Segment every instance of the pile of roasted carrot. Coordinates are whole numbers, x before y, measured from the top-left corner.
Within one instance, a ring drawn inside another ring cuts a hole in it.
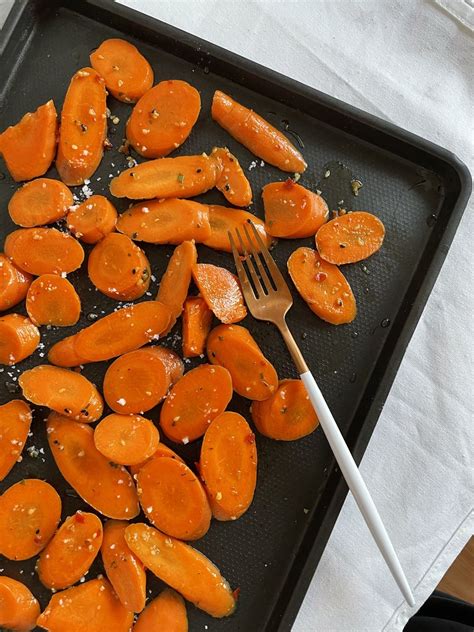
[[[0,364],[15,365],[34,353],[40,343],[42,326],[71,327],[79,321],[82,299],[66,275],[84,266],[85,252],[81,242],[88,244],[87,271],[91,283],[108,298],[131,303],[147,293],[153,273],[146,255],[136,242],[176,245],[155,298],[124,306],[57,342],[48,351],[48,363],[23,371],[18,380],[25,400],[15,399],[0,407],[0,480],[4,479],[20,458],[33,419],[29,403],[48,408],[47,433],[51,454],[62,476],[93,511],[78,511],[61,522],[62,500],[49,482],[28,478],[9,487],[0,497],[0,554],[16,562],[38,556],[36,569],[40,582],[55,593],[43,611],[27,587],[13,578],[0,576],[0,627],[29,631],[36,625],[53,632],[104,631],[188,630],[184,598],[216,618],[232,614],[237,597],[216,567],[188,542],[204,537],[214,520],[235,521],[251,506],[257,479],[257,453],[254,433],[246,419],[227,409],[234,392],[251,401],[251,417],[258,431],[271,439],[289,441],[311,434],[319,423],[300,380],[281,379],[246,327],[236,324],[248,315],[237,277],[227,269],[199,261],[196,243],[229,253],[228,233],[252,221],[269,247],[277,239],[315,238],[316,248],[298,247],[288,260],[288,270],[298,292],[317,316],[336,325],[354,320],[357,302],[339,266],[363,260],[381,248],[385,227],[372,213],[357,211],[330,218],[325,199],[289,178],[263,187],[264,221],[243,209],[252,203],[252,188],[236,157],[226,148],[206,148],[210,153],[166,157],[185,142],[200,118],[200,92],[183,80],[165,80],[154,85],[154,71],[135,46],[116,38],[104,42],[90,55],[91,66],[78,70],[68,86],[59,123],[52,100],[0,134],[0,152],[14,180],[27,182],[13,194],[7,209],[18,229],[6,236],[0,260],[0,311],[9,312],[0,317]],[[301,154],[279,130],[226,94],[216,90],[212,104],[211,118],[257,157],[287,173],[301,174],[308,167]],[[147,160],[118,174],[110,183],[111,196],[137,201],[119,216],[110,199],[94,194],[77,206],[69,187],[88,181],[101,162],[107,138],[107,94],[133,106],[125,129],[126,145]],[[181,317],[183,356],[209,359],[185,373],[182,358],[156,341],[170,331]],[[200,460],[194,469],[161,440],[160,433],[177,445],[202,439]],[[110,360],[100,391],[79,370],[84,364]],[[203,204],[188,199],[216,187],[233,207]],[[146,605],[146,569],[170,586]],[[101,555],[106,577],[83,581],[96,556]],[[43,177],[54,160],[60,180]],[[24,300],[28,317],[10,310]],[[145,416],[161,403],[158,421]],[[198,294],[189,293],[193,282]]]

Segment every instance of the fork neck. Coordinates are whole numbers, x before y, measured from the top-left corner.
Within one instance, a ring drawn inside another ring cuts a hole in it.
[[[300,350],[288,326],[284,317],[280,320],[274,322],[278,328],[284,340],[296,367],[299,375],[300,375],[309,371],[308,367]]]

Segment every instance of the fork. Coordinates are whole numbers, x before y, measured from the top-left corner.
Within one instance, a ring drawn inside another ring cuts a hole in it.
[[[240,256],[234,237],[229,230],[228,235],[239,279],[247,305],[254,318],[270,322],[277,326],[288,348],[338,465],[366,523],[387,565],[401,592],[410,606],[415,606],[414,597],[395,551],[376,507],[359,470],[320,389],[310,371],[286,322],[285,316],[294,302],[287,284],[274,260],[260,236],[254,224],[249,219],[248,224],[252,230],[250,235],[247,225],[243,226],[248,248],[238,227],[235,231],[243,257]],[[247,263],[248,273],[243,263]]]

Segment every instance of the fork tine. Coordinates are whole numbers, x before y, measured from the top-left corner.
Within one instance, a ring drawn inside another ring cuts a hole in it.
[[[258,276],[256,268],[253,261],[248,252],[238,228],[236,228],[235,231],[240,243],[244,257],[247,262],[247,266],[258,295],[257,299],[261,297],[266,293],[263,287],[260,279]]]
[[[262,278],[267,289],[267,293],[274,291],[272,284],[265,269],[259,256],[259,254],[250,235],[246,225],[243,226],[243,227],[252,255],[259,273]]]
[[[248,220],[248,222],[252,228],[256,241],[260,248],[260,254],[262,255],[270,273],[275,286],[278,288],[279,285],[287,289],[287,284],[276,263],[275,262],[268,249],[261,238],[255,226],[251,220]]]
[[[242,264],[238,250],[235,243],[234,238],[230,231],[228,231],[228,236],[230,243],[235,264],[237,272],[243,292],[247,302],[250,300],[256,300],[255,292],[250,282],[247,274],[243,265]]]

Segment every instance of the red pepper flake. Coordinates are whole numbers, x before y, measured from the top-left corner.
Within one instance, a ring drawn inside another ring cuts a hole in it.
[[[253,444],[255,443],[255,434],[253,433],[249,433],[245,438],[245,442],[252,445]]]
[[[235,601],[237,601],[239,597],[241,589],[240,587],[237,587],[233,592],[232,594]]]
[[[75,521],[82,524],[85,523],[85,519],[82,513],[78,512],[75,515]]]
[[[39,544],[42,543],[42,536],[38,534],[34,536],[34,542],[35,544]]]
[[[294,187],[294,183],[293,179],[289,178],[284,182],[283,187],[283,188],[288,189],[292,189],[293,185]]]
[[[327,276],[327,274],[323,272],[318,272],[315,276],[316,281],[319,282],[326,280]]]

